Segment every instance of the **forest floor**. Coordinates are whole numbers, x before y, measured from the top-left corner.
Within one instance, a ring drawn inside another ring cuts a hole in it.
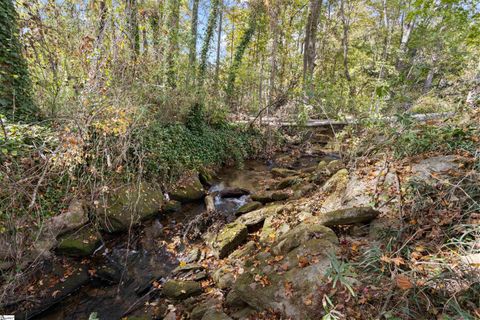
[[[59,259],[60,271],[42,272],[17,292],[20,303],[12,303],[8,310],[23,316],[36,309],[40,319],[152,319],[476,319],[480,318],[480,169],[478,112],[469,118],[452,122],[437,120],[419,124],[403,118],[398,124],[347,127],[334,137],[327,131],[310,131],[286,135],[287,145],[273,157],[273,163],[247,162],[242,169],[226,169],[217,173],[217,178],[203,182],[210,185],[204,203],[183,205],[181,210],[133,229],[128,238],[104,235],[104,245],[91,257]],[[122,270],[111,266],[116,257],[123,265]]]

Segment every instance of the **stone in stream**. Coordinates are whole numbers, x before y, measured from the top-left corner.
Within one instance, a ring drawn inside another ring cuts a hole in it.
[[[349,208],[340,209],[319,214],[316,218],[318,218],[318,223],[319,223],[325,226],[329,226],[345,225],[361,223],[365,223],[369,222],[377,217],[381,213],[371,207],[353,207]]]
[[[170,197],[174,200],[179,201],[183,203],[186,203],[202,199],[205,195],[205,191],[203,186],[198,177],[199,176],[194,176],[196,177],[191,177],[185,181],[182,181],[180,185],[170,192]]]
[[[214,172],[211,170],[203,168],[204,169],[201,169],[198,175],[199,177],[200,182],[205,186],[209,187],[213,185],[214,177]]]
[[[170,200],[166,202],[165,203],[162,207],[162,212],[167,213],[172,213],[177,212],[181,210],[181,202],[179,201],[174,200]]]
[[[231,187],[223,189],[219,193],[220,197],[225,198],[237,198],[246,195],[250,194],[250,191],[244,188]]]
[[[177,300],[182,300],[192,296],[200,295],[202,292],[202,288],[199,282],[193,281],[169,280],[164,284],[163,289],[163,293],[167,298]]]
[[[86,203],[82,200],[74,199],[69,205],[68,209],[64,212],[60,214],[49,219],[45,224],[46,229],[56,236],[64,234],[72,231],[79,228],[89,222],[89,220],[86,208]]]
[[[227,224],[216,236],[212,241],[211,246],[214,252],[215,256],[221,259],[229,255],[233,251],[241,244],[245,241],[248,235],[248,229],[246,225],[238,222],[232,222],[234,223]]]
[[[271,169],[271,172],[274,177],[281,177],[283,178],[291,176],[298,175],[299,173],[298,171],[290,169],[284,168],[277,168],[279,167]]]
[[[260,202],[256,201],[252,201],[241,206],[235,213],[236,216],[239,216],[257,209],[261,208],[264,205]]]
[[[326,166],[326,170],[328,175],[332,175],[339,171],[340,170],[345,168],[345,166],[341,160],[332,160],[334,161],[330,161]]]
[[[90,227],[85,227],[69,235],[62,236],[58,241],[59,242],[58,246],[56,250],[58,254],[62,255],[78,257],[83,257],[90,256],[98,248],[101,243],[100,236],[93,226],[88,226]]]
[[[153,217],[159,213],[163,203],[163,195],[160,189],[153,186],[147,183],[142,183],[138,185],[122,187],[108,195],[106,201],[100,204],[96,210],[97,218],[104,230],[112,233],[126,230],[133,226],[138,224],[143,220]]]

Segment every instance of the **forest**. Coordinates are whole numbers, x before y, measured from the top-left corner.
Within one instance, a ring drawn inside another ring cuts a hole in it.
[[[0,319],[77,319],[100,320],[133,319],[200,320],[257,319],[288,320],[395,319],[480,320],[480,0],[0,0]]]

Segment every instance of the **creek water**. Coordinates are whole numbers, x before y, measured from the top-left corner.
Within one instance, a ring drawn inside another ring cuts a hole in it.
[[[205,210],[204,202],[184,204],[181,210],[175,213],[163,215],[136,228],[128,235],[112,236],[106,234],[102,248],[87,262],[90,272],[102,273],[103,277],[91,277],[83,286],[68,297],[36,315],[34,319],[54,320],[59,319],[88,319],[94,312],[100,320],[119,319],[128,315],[135,315],[135,311],[148,303],[153,281],[161,283],[170,276],[172,272],[186,256],[185,247],[180,241],[180,237],[186,225],[195,217]],[[320,153],[292,152],[280,153],[275,156],[273,161],[250,160],[245,162],[242,168],[228,167],[222,169],[217,175],[217,180],[210,188],[209,193],[216,193],[228,187],[246,188],[252,192],[263,190],[274,181],[270,171],[275,166],[287,166],[283,162],[287,159],[291,162],[287,165],[292,169],[301,169],[316,165],[321,158],[330,157]],[[235,219],[235,211],[251,199],[248,195],[235,198],[223,198],[217,195],[214,202],[216,210],[225,217],[225,222]],[[76,264],[81,264],[85,261],[75,261]]]

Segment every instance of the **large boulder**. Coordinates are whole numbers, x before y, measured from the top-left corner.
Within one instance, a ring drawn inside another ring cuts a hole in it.
[[[288,188],[301,183],[301,179],[299,177],[293,176],[291,177],[284,178],[275,185],[275,189],[280,190]]]
[[[141,221],[152,217],[159,213],[163,203],[163,195],[160,189],[156,188],[146,183],[142,183],[138,185],[122,187],[108,195],[106,201],[101,204],[97,209],[97,217],[103,229],[108,232],[114,232],[123,231],[137,224]]]
[[[198,177],[199,176],[195,176],[183,181],[173,190],[170,193],[170,197],[174,200],[179,201],[183,203],[186,203],[202,199],[205,195],[205,191],[203,186]]]
[[[323,213],[322,213],[317,217],[320,224],[331,227],[332,226],[354,224],[361,223],[365,223],[369,222],[377,217],[381,213],[371,207],[352,207],[350,208],[340,209]]]
[[[410,179],[417,182],[421,181],[430,184],[435,184],[438,180],[439,177],[444,178],[449,175],[449,172],[458,170],[466,163],[466,159],[458,156],[452,155],[448,155],[446,156],[440,156],[432,157],[422,160],[418,163],[412,165],[412,171],[413,175]]]
[[[237,198],[246,195],[250,194],[250,191],[244,188],[234,187],[229,187],[224,189],[219,192],[220,197],[225,198]]]
[[[229,316],[222,312],[217,310],[208,310],[204,315],[202,318],[202,320],[233,320]]]
[[[79,257],[83,257],[90,256],[98,248],[101,243],[101,239],[99,234],[93,226],[89,226],[81,229],[80,230],[68,235],[62,236],[58,241],[57,253],[63,255]]]
[[[182,300],[192,296],[200,295],[202,292],[202,288],[199,282],[192,281],[169,280],[164,284],[163,289],[163,293],[167,298],[177,300]]]
[[[236,281],[229,296],[235,297],[235,304],[240,306],[242,301],[258,311],[271,310],[281,313],[287,318],[300,319],[319,319],[318,306],[313,305],[310,301],[322,301],[321,293],[318,287],[324,283],[323,277],[330,265],[330,260],[328,254],[336,252],[338,240],[333,232],[324,226],[307,223],[302,223],[278,239],[274,246],[276,250],[271,253],[261,252],[247,261],[245,265],[251,266]]]
[[[248,229],[246,225],[238,222],[232,222],[234,223],[227,224],[216,236],[211,242],[211,246],[216,256],[221,259],[229,255],[233,251],[241,244],[245,241],[248,235]]]

